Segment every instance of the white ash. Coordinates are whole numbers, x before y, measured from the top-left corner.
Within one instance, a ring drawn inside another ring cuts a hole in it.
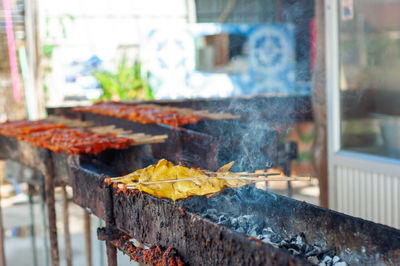
[[[291,238],[283,237],[279,234],[274,232],[270,227],[266,227],[262,218],[255,215],[246,215],[235,217],[231,214],[218,212],[216,209],[208,209],[202,216],[218,224],[229,228],[237,232],[246,234],[252,237],[256,237],[264,242],[269,244],[277,248],[285,249],[296,256],[305,258],[310,263],[321,266],[344,266],[348,264],[342,260],[337,255],[336,257],[335,249],[325,249],[317,243],[309,244],[306,240],[304,233],[301,233]]]

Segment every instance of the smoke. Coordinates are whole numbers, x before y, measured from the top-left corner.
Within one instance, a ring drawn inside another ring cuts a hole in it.
[[[353,239],[363,238],[364,231],[362,227],[351,231],[339,232],[329,229],[338,214],[328,214],[329,210],[321,210],[317,207],[280,196],[270,192],[257,189],[250,185],[236,189],[228,188],[219,194],[208,198],[202,196],[194,197],[175,203],[190,212],[199,214],[204,218],[238,233],[242,233],[260,240],[275,247],[283,249],[296,256],[301,257],[314,264],[325,263],[324,265],[346,265],[346,262],[351,264],[362,265],[376,264],[382,260],[384,255],[379,253],[374,244],[367,240],[363,241],[359,251],[355,243],[349,243],[348,247],[334,239],[336,236]],[[371,245],[372,247],[368,253],[366,247]],[[321,224],[321,219],[326,221]]]
[[[274,165],[276,161],[272,158],[274,150],[276,152],[274,145],[276,145],[276,135],[271,130],[269,126],[269,122],[262,118],[262,110],[258,110],[257,106],[250,103],[246,105],[235,100],[232,100],[228,109],[234,113],[238,113],[246,116],[244,124],[242,121],[237,122],[234,131],[231,132],[232,142],[237,143],[237,150],[234,158],[236,161],[237,168],[242,170],[253,171],[257,169],[265,169]]]
[[[238,114],[242,116],[241,120],[233,122],[231,126],[215,128],[213,130],[224,137],[225,141],[221,143],[222,149],[219,160],[222,164],[235,159],[235,166],[232,170],[251,171],[275,167],[277,163],[277,144],[281,136],[288,134],[292,124],[296,122],[296,117],[310,112],[310,107],[284,97],[274,96],[268,101],[268,95],[252,95],[250,99],[238,98],[231,99],[229,105],[213,106],[217,111]],[[268,1],[241,1],[237,0],[226,19],[225,23],[281,23],[294,25],[295,34],[295,52],[292,63],[295,67],[295,90],[291,93],[306,93],[310,94],[311,70],[315,53],[313,34],[314,1],[304,1],[284,0],[279,4]],[[197,16],[198,22],[216,22],[217,17],[203,17],[207,4],[200,1],[196,1],[198,12]],[[241,46],[242,42],[231,39],[232,47]],[[224,5],[220,5],[218,10],[222,13]],[[214,6],[209,8],[213,9],[218,7]],[[276,131],[279,127],[280,134]]]

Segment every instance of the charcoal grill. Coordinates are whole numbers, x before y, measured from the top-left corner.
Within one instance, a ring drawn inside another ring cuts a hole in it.
[[[222,225],[207,215],[207,210],[214,209],[216,214],[228,214],[234,217],[252,215],[261,221],[263,226],[270,227],[276,234],[292,237],[302,233],[309,243],[316,243],[328,252],[333,252],[350,264],[400,264],[400,231],[389,227],[339,213],[258,189],[250,185],[240,189],[227,189],[222,193],[211,198],[199,197],[178,201],[175,205],[169,200],[156,198],[145,193],[129,196],[122,194],[115,195],[117,191],[109,187],[111,197],[104,193],[104,177],[100,173],[113,174],[111,169],[85,162],[79,166],[72,166],[73,179],[74,202],[83,207],[89,208],[93,214],[106,220],[111,218],[113,226],[125,234],[132,236],[140,242],[149,245],[155,244],[165,247],[172,246],[186,263],[197,265],[295,265],[305,265],[309,264],[305,258],[297,257],[283,249],[278,249],[266,243],[257,241],[245,234],[237,232],[230,225]],[[142,167],[142,163],[138,162],[137,166]]]
[[[48,114],[65,116],[86,121],[93,121],[98,125],[111,125],[135,132],[142,132],[150,134],[168,134],[168,139],[165,143],[152,145],[152,156],[159,159],[164,158],[187,165],[193,165],[213,170],[219,166],[234,160],[236,163],[233,170],[238,171],[250,171],[282,165],[285,170],[285,174],[290,174],[289,162],[297,157],[291,155],[297,151],[296,146],[289,150],[282,149],[278,151],[278,147],[285,147],[285,145],[279,144],[277,132],[271,128],[277,124],[289,124],[300,121],[311,121],[312,117],[310,98],[305,96],[290,97],[249,97],[220,99],[160,101],[131,102],[135,104],[144,104],[149,103],[174,107],[183,107],[198,110],[206,109],[211,112],[228,112],[241,117],[236,120],[203,120],[193,125],[189,124],[180,129],[175,129],[165,125],[157,124],[148,124],[144,125],[127,120],[90,113],[73,111],[72,108],[48,108]]]
[[[55,109],[56,114],[63,114],[84,120],[93,120],[100,125],[111,124],[127,129],[135,128],[148,133],[168,133],[170,142],[165,147],[160,144],[137,146],[121,151],[109,150],[96,155],[69,156],[63,153],[58,154],[30,144],[19,142],[15,139],[0,136],[0,157],[15,160],[37,169],[44,175],[48,208],[54,210],[54,191],[46,191],[60,182],[73,186],[73,201],[100,218],[106,221],[106,227],[98,231],[98,238],[106,241],[109,265],[116,265],[116,245],[122,251],[129,254],[127,244],[117,239],[123,235],[128,235],[147,246],[158,245],[163,252],[172,247],[170,255],[179,257],[187,264],[204,265],[216,264],[237,265],[309,265],[305,256],[296,256],[287,248],[276,248],[273,242],[264,242],[254,238],[251,230],[236,227],[232,221],[241,217],[252,217],[262,227],[268,228],[279,236],[290,239],[300,236],[311,244],[320,246],[323,252],[338,254],[345,262],[359,264],[400,264],[400,231],[393,228],[363,220],[257,189],[251,184],[241,189],[227,189],[223,192],[210,198],[204,197],[195,197],[177,202],[175,206],[170,200],[156,198],[144,193],[138,193],[132,196],[117,193],[112,187],[104,187],[104,174],[111,176],[119,176],[146,166],[155,162],[157,157],[164,157],[176,163],[182,161],[187,165],[207,168],[214,171],[223,162],[231,159],[240,154],[235,152],[228,156],[218,144],[221,140],[217,128],[223,127],[223,132],[243,127],[246,131],[245,120],[240,120],[236,123],[218,122],[206,122],[178,131],[162,125],[135,125],[130,121],[102,116],[72,112],[68,109]],[[261,127],[262,137],[268,140],[270,132]],[[262,161],[277,160],[276,155],[272,158],[265,156]],[[52,231],[51,238],[56,237],[56,231]],[[53,264],[57,266],[57,261],[53,258]]]
[[[229,226],[219,224],[211,217],[207,217],[207,210],[215,209],[217,214],[226,213],[233,216],[254,214],[262,219],[264,225],[269,225],[277,233],[291,237],[302,232],[309,242],[317,242],[326,249],[332,248],[347,262],[396,264],[400,262],[400,232],[395,229],[324,209],[248,186],[239,192],[233,189],[227,189],[222,193],[209,199],[205,197],[194,197],[190,199],[179,201],[175,205],[169,200],[156,198],[144,193],[138,193],[135,197],[122,194],[115,196],[116,191],[111,188],[104,188],[104,174],[115,176],[130,172],[154,162],[146,146],[133,147],[119,152],[110,150],[95,156],[79,156],[69,157],[5,137],[0,136],[1,156],[20,161],[26,164],[40,169],[49,175],[49,169],[53,169],[53,175],[71,185],[74,192],[73,201],[86,209],[95,215],[106,221],[108,230],[116,230],[133,237],[140,242],[149,245],[158,245],[164,250],[170,245],[185,263],[198,265],[223,264],[258,265],[264,264],[281,265],[305,265],[309,264],[304,258],[298,257],[283,249],[278,249],[269,244],[257,241]],[[109,255],[113,258],[112,245],[112,240],[107,240]],[[238,198],[227,203],[226,198]],[[239,193],[240,197],[235,197],[235,193]],[[120,247],[124,251],[124,246]]]
[[[71,185],[70,180],[71,173],[68,164],[71,163],[79,164],[81,156],[70,156],[65,153],[56,153],[41,147],[38,147],[26,142],[20,141],[12,137],[6,137],[0,134],[0,159],[4,160],[7,159],[18,162],[25,166],[35,170],[36,172],[33,179],[22,180],[32,186],[38,186],[47,207],[47,224],[49,229],[50,247],[52,265],[59,265],[59,255],[57,235],[56,220],[54,189],[57,186],[62,187],[64,219],[64,228],[66,239],[66,257],[67,261],[71,262],[71,252],[72,252],[69,234],[68,213],[67,195],[64,186]],[[102,160],[113,163],[122,171],[131,168],[126,168],[133,161],[138,161],[137,156],[145,156],[146,152],[145,146],[132,146],[130,148],[118,151],[114,150],[108,150],[101,153],[98,157]],[[89,224],[87,215],[84,215],[85,222]],[[138,153],[138,149],[144,150]],[[86,241],[90,242],[90,238]],[[97,159],[93,158],[94,162]],[[86,230],[90,230],[90,227]]]

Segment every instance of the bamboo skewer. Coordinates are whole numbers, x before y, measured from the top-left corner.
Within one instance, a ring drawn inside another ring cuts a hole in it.
[[[219,179],[228,178],[242,178],[240,179],[249,178],[256,178],[257,180],[264,181],[259,177],[274,176],[282,174],[280,172],[276,172],[252,173],[240,172],[236,173],[228,172],[216,172],[206,171],[203,173],[208,174],[214,174],[212,175],[221,174],[238,174],[238,176],[218,176],[198,177],[193,177],[188,179],[199,180],[199,178],[207,179],[214,178],[221,178]],[[131,173],[129,174],[124,176],[111,178],[111,182],[114,183],[119,182],[119,180],[136,176],[140,176],[142,174],[137,174]],[[269,182],[270,178],[268,178]],[[180,179],[178,180],[182,180],[184,179]],[[176,180],[178,179],[173,179]]]
[[[237,174],[247,176],[266,176],[279,175],[282,173],[280,172],[267,172],[255,173],[241,172],[237,172],[234,174]],[[206,171],[203,173],[210,174],[223,174],[228,172],[216,172]]]
[[[252,182],[277,181],[310,181],[312,177],[257,177],[235,176],[219,176],[217,177],[197,177],[178,179],[161,180],[157,181],[141,182],[135,182],[127,184],[128,188],[131,184],[132,185],[134,186],[139,184],[144,185],[148,185],[166,183],[172,183],[190,181],[195,182],[193,181],[203,180],[216,179],[214,178],[226,180],[248,181]],[[111,182],[114,183],[118,182],[120,180],[112,179]]]
[[[97,134],[103,135],[112,134],[118,137],[122,137],[127,138],[134,140],[134,142],[130,145],[133,146],[147,144],[160,143],[164,142],[168,137],[168,135],[150,135],[143,133],[135,133],[131,131],[120,128],[116,128],[115,125],[99,126],[95,126],[94,122],[88,121],[82,121],[78,119],[72,119],[60,116],[50,116],[45,120],[48,121],[63,124],[68,127],[76,127],[83,128]]]
[[[229,180],[248,181],[251,183],[261,182],[268,181],[310,181],[312,177],[281,177],[261,178],[239,177],[229,176],[231,177],[199,177],[179,179],[165,180],[154,181],[146,182],[138,182],[130,183],[126,184],[127,188],[134,188],[138,186],[136,185],[151,185],[167,183],[185,182],[190,181],[194,182],[195,181],[201,180],[205,180],[217,178],[218,179]],[[119,184],[118,187],[123,189],[124,185],[125,184]]]
[[[177,112],[181,114],[194,115],[203,118],[213,120],[232,119],[236,119],[240,118],[240,115],[237,115],[229,113],[211,113],[207,110],[196,110],[188,108],[174,107],[168,106],[164,106],[153,104],[141,104],[140,106],[148,107],[157,109],[168,110],[172,110]]]
[[[47,121],[56,123],[60,123],[65,125],[68,127],[78,127],[85,128],[92,127],[94,126],[94,122],[88,121],[82,121],[78,119],[73,119],[60,116],[50,115],[44,120]]]

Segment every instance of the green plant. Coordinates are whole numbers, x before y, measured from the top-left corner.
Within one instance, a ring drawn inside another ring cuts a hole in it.
[[[55,46],[56,45],[51,45],[46,44],[42,45],[42,51],[43,57],[44,55],[47,59],[51,60]]]
[[[106,70],[95,72],[94,75],[101,85],[103,89],[103,93],[102,100],[117,100],[140,99],[152,99],[154,98],[152,89],[149,82],[150,74],[148,71],[145,75],[142,75],[142,65],[140,61],[136,61],[132,66],[128,64],[126,56],[123,56],[121,61],[119,62],[117,70],[115,73]]]
[[[43,89],[47,97],[48,87],[46,83],[46,78],[50,75],[52,71],[52,67],[51,62],[54,49],[58,46],[55,44],[56,36],[50,33],[50,17],[46,16],[45,36],[44,36],[42,48],[43,62],[43,70],[42,75],[43,85]],[[67,37],[67,29],[65,23],[66,20],[70,20],[72,23],[75,19],[74,15],[69,14],[63,14],[58,17],[58,22],[61,29],[63,38],[66,39]]]

